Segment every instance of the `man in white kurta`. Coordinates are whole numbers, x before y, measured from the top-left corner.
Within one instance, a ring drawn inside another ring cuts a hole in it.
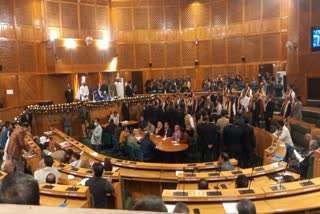
[[[80,87],[79,92],[80,97],[80,101],[88,101],[89,99],[89,89],[85,82],[84,81]]]
[[[124,96],[124,86],[122,81],[120,80],[122,79],[117,79],[114,84],[116,85],[116,87],[117,95],[121,98],[125,97]]]

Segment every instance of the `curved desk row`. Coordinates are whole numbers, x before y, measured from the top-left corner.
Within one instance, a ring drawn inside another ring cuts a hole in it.
[[[163,201],[168,202],[206,202],[237,201],[243,198],[247,198],[253,200],[260,199],[264,199],[278,197],[285,197],[300,194],[304,194],[320,190],[320,178],[315,178],[313,179],[280,184],[267,185],[259,187],[253,187],[250,189],[246,188],[234,189],[205,190],[169,190],[167,189],[163,191],[162,196]]]
[[[218,165],[217,162],[194,163],[186,164],[178,164],[156,163],[151,163],[135,161],[128,161],[119,159],[111,158],[111,161],[114,166],[128,168],[148,170],[155,170],[159,171],[166,170],[173,171],[186,169],[184,170],[192,170],[196,167],[200,170],[217,169]],[[104,159],[109,157],[100,154],[67,135],[61,131],[55,128],[51,128],[54,138],[57,143],[57,145],[62,142],[67,141],[70,143],[70,148],[75,149],[79,152],[83,152],[82,154],[84,158],[89,158],[89,162],[96,161],[104,161]],[[231,162],[233,165],[237,165],[237,160],[231,158]]]

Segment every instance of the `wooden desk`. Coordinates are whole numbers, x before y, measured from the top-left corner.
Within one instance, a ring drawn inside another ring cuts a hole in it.
[[[304,194],[313,192],[317,191],[320,192],[320,178],[317,178],[309,180],[313,183],[307,186],[303,186],[302,183],[310,181],[308,180],[298,181],[294,182],[286,183],[281,184],[284,189],[279,188],[280,184],[275,184],[270,185],[268,184],[260,187],[256,187],[252,186],[251,190],[255,191],[252,193],[241,194],[238,190],[247,190],[247,188],[233,189],[218,189],[222,193],[219,195],[207,195],[208,192],[217,192],[217,190],[198,190],[182,189],[189,194],[186,196],[179,196],[173,195],[177,192],[183,192],[180,190],[171,190],[165,189],[162,194],[162,199],[167,202],[179,202],[177,201],[186,202],[186,201],[191,202],[226,201],[237,201],[243,198],[248,198],[252,200],[265,199],[277,197],[287,197],[299,194]],[[274,191],[273,187],[277,187]]]
[[[189,146],[188,144],[181,144],[174,141],[170,138],[165,138],[161,136],[150,133],[150,138],[156,145],[156,149],[163,152],[178,152],[187,150]],[[139,141],[144,138],[146,132],[144,132],[138,129],[135,129],[134,131],[134,135],[137,139]]]
[[[47,195],[40,195],[40,205],[42,206],[55,207],[59,207],[60,204],[64,202],[65,198],[66,197],[62,197]],[[67,206],[65,207],[72,208],[88,208],[90,207],[90,203],[88,203],[88,201],[84,199],[74,198],[68,198],[67,201]]]
[[[139,122],[135,120],[129,120],[127,121],[121,121],[119,122],[123,125],[121,126],[133,126],[138,124]],[[105,127],[108,125],[108,124],[109,123],[105,123],[100,126]]]
[[[38,168],[39,170],[39,163],[41,159],[41,152],[42,152],[38,145],[37,145],[29,135],[26,135],[25,138],[24,142],[31,148],[33,148],[33,150],[34,154],[30,155],[27,153],[25,153],[25,158],[28,164],[30,166],[33,174]]]
[[[239,175],[242,174],[246,175],[248,177],[254,177],[261,176],[285,170],[287,165],[285,162],[277,162],[279,163],[268,164],[270,165],[265,165],[261,167],[241,169],[240,168],[235,170],[229,171],[222,171],[220,172],[214,171],[203,173],[205,172],[195,173],[179,173],[178,176],[178,180],[181,181],[198,181],[202,178],[203,178],[209,181],[226,180],[232,180]]]
[[[286,154],[287,150],[285,144],[280,140],[275,140],[277,141],[273,141],[273,142],[266,150],[265,148],[263,163],[264,165],[269,164],[280,161],[281,159],[283,160]],[[280,157],[280,159],[275,157]],[[274,135],[273,137],[275,138]]]
[[[50,128],[54,135],[53,136],[57,144],[66,141],[66,140],[72,144],[71,148],[75,151],[80,152],[84,151],[81,156],[84,158],[88,158],[90,162],[99,161],[103,162],[105,158],[110,158],[113,165],[121,168],[125,167],[126,168],[138,169],[153,170],[169,170],[173,171],[185,169],[186,170],[192,170],[196,167],[199,170],[209,170],[218,168],[218,162],[191,163],[185,164],[178,164],[156,163],[150,163],[135,161],[129,161],[112,158],[98,153],[78,141],[67,135],[61,131],[55,128]],[[238,163],[236,159],[230,159],[230,161],[233,165],[237,165]]]

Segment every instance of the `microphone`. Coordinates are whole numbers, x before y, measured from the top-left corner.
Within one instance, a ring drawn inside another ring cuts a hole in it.
[[[298,183],[302,186],[307,186],[314,185],[314,184],[311,180],[311,176],[308,180],[300,183]]]
[[[220,178],[221,176],[221,168],[219,165],[218,170],[218,181],[215,187],[213,188],[217,190],[219,189]]]
[[[183,183],[182,188],[182,192],[180,191],[175,192],[174,191],[173,196],[188,196],[188,192],[185,192],[185,176],[184,175],[185,171],[185,167],[183,167],[183,174],[182,181]]]
[[[254,190],[251,189],[251,184],[253,179],[253,175],[254,169],[256,167],[252,167],[252,170],[251,175],[249,179],[249,183],[248,188],[247,190],[239,190],[239,193],[242,194],[250,194],[255,193]]]

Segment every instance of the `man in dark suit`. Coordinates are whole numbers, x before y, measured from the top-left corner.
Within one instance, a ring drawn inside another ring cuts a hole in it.
[[[265,105],[264,118],[266,126],[266,130],[270,132],[271,131],[270,128],[271,122],[273,117],[274,107],[274,101],[272,99],[270,94],[269,93],[266,97]]]
[[[113,193],[114,189],[111,183],[111,176],[109,180],[102,178],[102,175],[104,170],[104,166],[99,162],[95,162],[92,167],[93,169],[93,177],[88,180],[85,182],[85,186],[89,186],[90,192],[94,199],[94,207],[92,208],[107,208],[107,195]]]
[[[264,106],[263,101],[259,93],[255,93],[252,105],[252,120],[253,124],[255,127],[259,127],[259,124],[261,118],[262,120],[264,113]]]
[[[255,138],[254,133],[253,126],[252,128],[249,124],[249,121],[247,117],[245,117],[245,125],[244,123],[241,127],[243,131],[243,151],[242,155],[243,163],[242,168],[245,168],[253,166],[253,159],[254,153],[256,146]]]
[[[20,120],[21,124],[25,123],[25,122],[29,124],[30,127],[32,127],[32,118],[33,120],[32,114],[29,109],[28,107],[25,107],[24,111],[21,116]]]
[[[239,124],[238,120],[234,120],[230,119],[230,124],[225,127],[223,133],[224,144],[226,152],[227,153],[229,154],[230,158],[234,158],[238,160],[239,165],[241,166],[243,162],[242,158],[243,148],[243,139],[244,139],[243,135],[243,131]]]
[[[154,142],[150,139],[150,134],[151,133],[147,132],[142,140],[140,144],[140,148],[144,155],[144,161],[150,162],[151,161],[155,160],[156,154],[155,148],[156,146]]]
[[[169,126],[169,124],[170,123],[166,122],[164,124],[164,129],[163,133],[164,133],[163,137],[167,138],[172,136],[172,131]]]
[[[134,91],[132,87],[132,83],[130,79],[127,83],[126,89],[125,92],[127,97],[133,97],[134,93]]]
[[[65,91],[65,94],[66,102],[69,103],[73,102],[74,93],[73,92],[72,87],[71,89],[69,82]]]

